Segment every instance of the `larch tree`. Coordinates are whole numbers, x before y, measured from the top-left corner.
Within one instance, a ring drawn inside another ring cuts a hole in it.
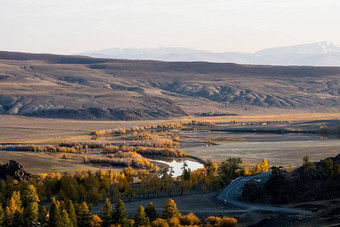
[[[126,210],[124,202],[120,199],[118,199],[116,205],[115,209],[113,210],[112,215],[113,223],[116,224],[120,224],[122,225],[127,221],[128,215],[126,212]]]
[[[138,206],[136,214],[134,220],[134,225],[135,227],[144,226],[148,226],[150,225],[150,221],[146,214],[143,206]]]
[[[109,199],[107,198],[106,198],[102,213],[103,226],[106,227],[110,226],[110,225],[112,221],[112,206]]]
[[[196,216],[192,213],[187,214],[189,215],[179,215],[180,224],[186,226],[198,226],[200,224],[201,220]]]
[[[38,209],[39,204],[38,204],[40,201],[35,188],[33,185],[29,185],[23,194],[23,200],[24,210],[23,214],[24,218],[24,222],[26,226],[31,226],[33,222],[37,221],[38,217],[39,210]]]
[[[91,216],[90,227],[99,227],[103,226],[100,224],[102,224],[102,220],[99,216],[95,215],[93,215]]]
[[[220,178],[220,182],[222,186],[229,184],[231,180],[237,178],[239,175],[239,173],[237,173],[237,170],[241,169],[240,165],[242,162],[241,158],[230,158],[227,160],[222,162],[218,170],[218,174]]]
[[[23,214],[23,210],[21,206],[22,202],[21,204],[20,192],[18,191],[14,191],[8,203],[8,205],[5,209],[4,218],[4,225],[7,226],[19,226],[23,224],[22,216]]]
[[[42,206],[39,211],[38,218],[39,223],[40,221],[41,226],[43,226],[47,225],[48,221],[48,217],[47,216],[48,212],[45,206]]]
[[[162,218],[165,219],[169,220],[170,219],[174,217],[177,217],[179,214],[179,212],[175,203],[174,200],[170,199],[168,199],[165,205],[164,210],[162,214]]]
[[[80,206],[78,211],[77,214],[77,222],[79,227],[86,227],[90,226],[91,216],[91,214],[86,203],[87,202],[83,202]]]
[[[70,219],[71,223],[72,223],[73,227],[77,227],[77,218],[74,207],[73,202],[70,200],[69,199],[66,203],[66,210]]]
[[[158,215],[153,203],[151,202],[150,201],[145,209],[145,212],[151,222],[157,219],[158,217]]]
[[[52,227],[58,227],[62,226],[62,219],[59,207],[60,203],[53,198],[52,201],[49,212],[49,226]]]
[[[2,205],[0,202],[0,225],[1,227],[4,219],[4,211],[2,207]]]
[[[168,225],[167,220],[159,218],[158,218],[152,222],[151,225],[153,227],[169,227],[169,223]]]
[[[70,219],[68,214],[66,210],[63,210],[61,216],[61,226],[64,227],[73,227],[73,226]]]

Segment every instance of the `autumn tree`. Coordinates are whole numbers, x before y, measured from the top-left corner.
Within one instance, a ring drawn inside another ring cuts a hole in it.
[[[38,221],[41,225],[42,226],[46,226],[48,222],[48,219],[47,214],[48,214],[47,210],[45,206],[42,206],[39,211],[38,217]]]
[[[159,218],[158,218],[152,222],[151,225],[153,227],[169,227],[169,223],[168,225],[167,220]]]
[[[325,173],[329,176],[334,176],[335,174],[334,168],[333,161],[331,158],[327,158],[325,159],[320,161],[320,163],[322,167],[325,171]]]
[[[141,182],[140,189],[140,193],[144,195],[145,198],[146,194],[148,194],[149,195],[151,191],[151,176],[147,176],[146,178],[145,176]]]
[[[237,223],[237,219],[228,217],[223,217],[220,222],[220,226],[231,227],[236,227],[238,222]]]
[[[315,169],[316,167],[314,163],[309,161],[309,156],[307,155],[306,154],[303,158],[303,166],[305,166],[309,168]]]
[[[162,184],[161,190],[163,190],[168,193],[169,196],[171,196],[172,191],[174,187],[174,179],[172,178],[173,174],[174,173],[173,168],[164,168],[161,174],[162,174],[161,178]]]
[[[19,191],[14,191],[12,194],[12,195],[8,202],[8,206],[6,206],[4,213],[4,225],[7,226],[18,226],[23,225],[23,211],[21,199]]]
[[[229,184],[231,180],[236,178],[240,176],[239,175],[241,174],[237,173],[237,170],[241,169],[240,165],[242,162],[241,158],[230,158],[227,160],[222,162],[218,170],[218,172],[222,186]]]
[[[90,225],[91,215],[91,214],[85,201],[84,201],[80,206],[77,213],[77,223],[79,227],[88,227]]]
[[[107,198],[106,198],[102,213],[103,226],[106,227],[110,226],[110,224],[112,220],[112,215],[111,217],[112,210],[112,206],[109,199]]]
[[[210,227],[220,226],[231,227],[236,227],[237,225],[237,221],[235,218],[223,217],[223,218],[211,216],[206,219],[206,223],[205,226]]]
[[[90,227],[101,227],[102,220],[99,216],[95,215],[93,215],[91,216]]]
[[[71,200],[67,200],[66,205],[66,207],[65,207],[68,214],[70,220],[73,227],[77,227],[77,217],[76,215],[74,206],[72,201]]]
[[[124,191],[124,195],[128,198],[129,201],[133,198],[135,197],[135,193],[133,189],[131,184],[128,184]]]
[[[53,198],[52,201],[49,212],[49,226],[52,227],[58,227],[62,226],[62,218],[59,207],[60,203]]]
[[[269,170],[268,161],[267,159],[264,159],[261,164],[261,171],[264,172],[265,172]]]
[[[183,193],[189,190],[191,186],[191,180],[190,182],[191,176],[191,171],[186,162],[184,162],[182,169],[182,175],[180,176],[181,180],[180,183],[181,195],[183,195]]]
[[[116,224],[120,224],[122,225],[127,221],[128,215],[126,211],[125,205],[123,201],[120,199],[118,199],[116,205],[115,209],[112,211],[112,215],[113,223]]]
[[[180,226],[180,221],[178,217],[173,217],[169,219],[168,222],[169,226],[171,227],[175,227]]]
[[[66,210],[63,210],[61,214],[61,226],[64,227],[69,227],[73,226],[70,219],[68,214]]]
[[[150,190],[153,195],[153,197],[155,197],[155,193],[156,195],[157,191],[162,190],[162,180],[156,175],[155,175],[151,177],[150,182]]]
[[[115,184],[112,184],[109,190],[109,194],[108,192],[109,195],[113,200],[121,198],[121,194],[119,188],[118,183],[113,183]]]
[[[124,167],[123,172],[128,182],[131,183],[134,181],[135,173],[134,169],[130,166],[125,168]]]
[[[216,172],[218,170],[218,166],[217,164],[212,162],[211,159],[207,159],[206,163],[205,161],[204,167],[206,168],[208,174]]]
[[[23,211],[24,221],[25,225],[28,226],[32,225],[33,222],[37,221],[38,217],[38,206],[39,206],[38,202],[40,202],[40,201],[36,192],[36,190],[34,186],[33,185],[29,185],[27,189],[24,191],[23,195],[23,199],[24,213]]]
[[[162,218],[165,219],[169,220],[170,219],[173,217],[177,217],[179,214],[179,212],[175,203],[174,200],[170,199],[168,199],[165,205],[164,210],[162,214]]]
[[[192,213],[187,214],[189,215],[179,215],[180,224],[186,226],[190,226],[199,225],[201,221],[199,221],[201,220]]]
[[[141,206],[138,206],[136,214],[134,220],[134,225],[135,227],[142,226],[146,226],[150,225],[150,221],[148,217],[145,212],[144,207],[140,205]]]
[[[0,204],[0,225],[1,227],[4,219],[4,213],[3,208],[1,202]]]
[[[153,203],[151,202],[150,201],[145,209],[145,212],[147,216],[151,222],[157,219],[158,215]]]

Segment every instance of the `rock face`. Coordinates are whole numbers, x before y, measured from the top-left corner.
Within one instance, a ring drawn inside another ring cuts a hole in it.
[[[3,163],[0,164],[0,179],[6,179],[9,177],[11,177],[19,181],[24,180],[28,180],[30,177],[30,173],[26,172],[21,164],[20,164],[13,160],[10,160],[9,162],[5,164]]]
[[[247,182],[242,193],[243,200],[250,202],[259,203],[282,204],[307,201],[336,198],[340,197],[340,174],[333,177],[328,176],[320,163],[316,163],[316,169],[314,169],[303,166],[290,173],[286,172],[283,172],[277,175],[273,175],[266,183],[260,183],[253,181]],[[340,162],[340,155],[336,156],[338,157],[332,158],[334,165],[339,164]]]

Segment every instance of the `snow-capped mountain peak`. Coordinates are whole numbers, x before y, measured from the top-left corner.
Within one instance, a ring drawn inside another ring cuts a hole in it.
[[[277,55],[296,54],[301,54],[314,55],[328,53],[336,52],[340,52],[340,48],[336,46],[331,42],[327,41],[323,41],[323,42],[314,43],[299,45],[284,47],[279,47],[266,49],[259,51],[254,54],[259,55]]]
[[[340,48],[335,46],[332,42],[326,41],[317,43],[322,49],[325,53],[334,52],[339,52],[340,50],[339,50]]]

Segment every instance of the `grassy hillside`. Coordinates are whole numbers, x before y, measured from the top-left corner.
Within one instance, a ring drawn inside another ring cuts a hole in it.
[[[258,66],[196,62],[170,62],[100,59],[77,56],[67,56],[5,52],[0,52],[0,114],[10,114],[28,116],[60,118],[128,120],[152,119],[185,116],[205,112],[216,111],[235,114],[321,112],[338,112],[340,108],[340,68],[330,67],[300,67]]]

